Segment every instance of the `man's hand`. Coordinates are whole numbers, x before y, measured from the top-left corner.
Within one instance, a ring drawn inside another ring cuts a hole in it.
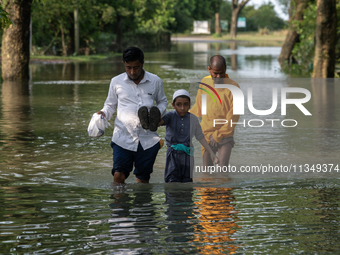
[[[218,144],[214,139],[212,135],[211,135],[209,139],[210,141],[209,140],[209,145],[213,147],[217,147],[218,145]]]
[[[98,111],[97,114],[101,114],[105,117],[106,117],[105,113],[102,111]]]
[[[214,164],[218,164],[219,163],[219,159],[215,154],[211,153],[210,154],[211,159],[213,163]]]

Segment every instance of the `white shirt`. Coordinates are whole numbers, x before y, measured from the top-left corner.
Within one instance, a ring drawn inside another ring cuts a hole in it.
[[[117,111],[117,116],[115,120],[115,125],[112,138],[112,141],[121,147],[128,150],[137,151],[139,141],[144,150],[148,149],[155,145],[160,139],[157,133],[142,128],[140,122],[138,115],[138,109],[142,106],[146,106],[150,108],[156,103],[160,111],[162,116],[165,114],[167,103],[167,99],[165,95],[162,80],[157,76],[144,70],[144,77],[137,86],[125,72],[115,77],[111,80],[108,96],[104,104],[104,108],[102,110],[109,121],[111,119],[113,114]]]

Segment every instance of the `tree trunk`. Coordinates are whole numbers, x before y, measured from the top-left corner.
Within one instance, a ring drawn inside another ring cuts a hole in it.
[[[237,22],[239,14],[243,8],[249,1],[250,0],[242,0],[242,2],[240,3],[237,2],[240,0],[232,0],[232,15],[230,31],[230,35],[231,39],[236,39],[237,33]]]
[[[74,51],[78,56],[79,52],[79,23],[78,8],[75,8],[74,11],[74,41],[75,47]]]
[[[3,32],[2,43],[2,49],[1,53],[2,57],[2,76],[4,80],[20,80],[24,81],[29,79],[29,65],[30,51],[29,47],[30,39],[30,22],[31,8],[32,0],[8,0],[4,8],[10,15],[9,19],[10,17],[15,25],[11,25],[7,29],[5,28]]]
[[[69,29],[65,31],[66,51],[68,56],[71,55],[73,55],[75,52],[75,26],[74,13],[70,14],[69,18],[70,22],[69,25]],[[70,36],[67,36],[68,35]]]
[[[117,15],[117,20],[116,18],[117,24],[117,36],[116,40],[117,46],[117,50],[118,52],[122,52],[122,38],[121,21],[121,17],[118,13]]]
[[[232,16],[230,30],[230,35],[231,39],[236,39],[237,33],[237,24],[238,14],[236,14],[236,10],[233,10],[232,12]]]
[[[287,60],[288,65],[289,64],[292,62],[294,62],[294,60],[291,61],[290,57],[295,44],[299,42],[299,34],[294,30],[289,30],[287,34],[280,53],[278,60],[281,66],[282,69],[284,64]]]
[[[314,65],[312,77],[315,78],[334,78],[335,66],[335,49],[337,33],[337,21],[336,4],[336,0],[317,0],[317,16],[316,39],[315,52],[314,61]]]
[[[278,58],[278,60],[282,68],[286,60],[289,64],[290,63],[290,59],[291,53],[294,47],[295,43],[299,42],[299,34],[296,32],[294,27],[290,27],[282,47],[281,52]],[[291,25],[293,21],[297,21],[301,22],[303,19],[303,11],[308,7],[308,3],[312,0],[292,0],[291,5],[294,3],[295,7],[295,11],[291,18],[290,23]]]
[[[65,42],[65,36],[63,27],[62,22],[61,20],[60,22],[60,27],[61,35],[62,51],[62,56],[67,56],[67,48]]]
[[[220,16],[219,12],[216,12],[215,15],[215,33],[217,34],[221,34],[220,18]]]
[[[289,17],[288,22],[290,23],[292,19],[294,9],[292,3],[292,1],[289,6],[288,13]]]

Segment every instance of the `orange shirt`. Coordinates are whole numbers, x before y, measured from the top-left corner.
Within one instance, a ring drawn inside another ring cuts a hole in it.
[[[219,100],[214,92],[210,89],[200,83],[199,87],[208,90],[214,97],[216,101],[216,105],[212,98],[204,90],[198,89],[196,98],[196,102],[189,111],[198,117],[202,117],[201,125],[203,133],[209,144],[209,139],[211,134],[216,142],[220,143],[223,138],[232,137],[234,134],[235,123],[231,127],[231,119],[233,123],[238,122],[239,118],[239,115],[233,115],[233,96],[229,89],[215,89],[222,101],[222,106],[219,101]],[[202,94],[207,94],[207,114],[202,116],[201,110],[202,110],[202,106],[201,99]],[[201,82],[209,85],[214,88],[215,86],[211,76],[205,76]],[[223,83],[233,85],[239,87],[239,86],[235,81],[231,80],[227,74],[225,79]],[[214,128],[214,119],[221,119],[229,121],[225,124],[216,124]]]

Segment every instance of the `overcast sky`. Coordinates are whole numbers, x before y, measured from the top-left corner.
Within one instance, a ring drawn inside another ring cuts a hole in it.
[[[255,7],[259,7],[262,3],[266,3],[271,2],[275,7],[275,11],[278,13],[279,17],[283,18],[284,20],[288,20],[288,15],[283,14],[281,8],[278,4],[276,0],[250,0],[247,5],[254,5]],[[241,2],[240,0],[239,2]]]

